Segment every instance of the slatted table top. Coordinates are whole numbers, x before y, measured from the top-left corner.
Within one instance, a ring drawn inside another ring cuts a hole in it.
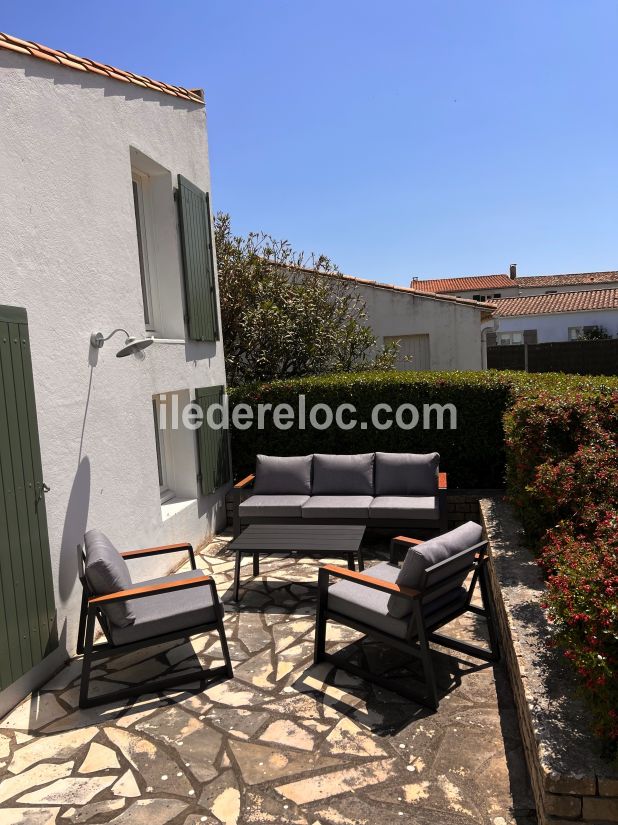
[[[343,525],[251,524],[241,534],[228,545],[231,549],[242,551],[298,552],[312,552],[319,553],[329,551],[340,553],[358,552],[365,530],[364,525]]]

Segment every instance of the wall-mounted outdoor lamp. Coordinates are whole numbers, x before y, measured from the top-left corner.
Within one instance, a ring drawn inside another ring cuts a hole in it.
[[[109,335],[104,337],[102,332],[92,333],[90,337],[90,344],[94,349],[98,349],[102,348],[105,342],[118,332],[123,332],[126,337],[125,344],[116,354],[117,358],[123,357],[140,352],[155,342],[153,337],[138,338],[130,336],[128,332],[121,327],[112,331]]]

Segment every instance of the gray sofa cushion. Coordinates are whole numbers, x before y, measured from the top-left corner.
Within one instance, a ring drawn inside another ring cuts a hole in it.
[[[342,579],[330,586],[328,594],[328,609],[402,639],[406,636],[408,619],[399,618],[393,615],[389,606],[390,597],[388,593],[364,586],[362,584]],[[466,592],[465,588],[457,588],[422,609],[427,624],[433,624],[465,602]],[[399,571],[397,567],[386,562],[382,562],[365,571],[372,577],[391,582],[396,582]]]
[[[437,497],[433,496],[377,496],[373,500],[369,509],[369,519],[389,519],[393,520],[404,519],[439,520],[439,510]]]
[[[438,475],[440,458],[439,454],[435,452],[427,454],[393,453],[376,452],[375,465],[375,496],[386,496],[390,495],[399,496],[411,495],[416,496],[435,496],[438,489]]]
[[[293,456],[287,457],[258,455],[256,461],[255,481],[252,490],[257,494],[280,494],[311,495],[311,487],[312,455],[304,456]]]
[[[306,495],[252,495],[239,505],[239,513],[241,518],[262,517],[281,517],[300,518],[302,514],[301,508],[310,498]]]
[[[348,518],[368,518],[369,508],[374,499],[370,496],[329,496],[313,495],[302,507],[302,518],[309,518],[341,519]]]
[[[346,455],[314,454],[312,495],[347,495],[374,496],[373,474],[374,470],[374,453]]]
[[[414,589],[423,589],[425,580],[425,572],[428,568],[457,554],[479,543],[482,537],[482,529],[480,525],[470,521],[442,535],[418,545],[410,547],[407,553],[397,579],[397,583]],[[392,596],[389,601],[389,609],[393,616],[403,617],[412,609],[402,599],[396,596]],[[427,603],[441,595],[439,590],[427,599]],[[464,570],[462,574],[460,584],[465,578],[467,574]]]
[[[106,595],[131,588],[133,584],[127,564],[110,540],[100,530],[92,529],[87,532],[84,537],[84,546],[86,558],[85,567],[85,575],[91,589],[98,596]],[[110,622],[119,627],[124,627],[134,623],[135,617],[129,602],[118,602],[104,606],[103,610]]]
[[[111,626],[112,642],[117,645],[126,644],[160,636],[216,621],[217,617],[213,603],[210,585],[205,585],[185,590],[168,592],[132,600],[128,602],[136,617],[132,625],[124,627]],[[178,574],[140,582],[133,586],[155,585],[181,579],[205,577],[205,573],[200,570],[192,570]]]

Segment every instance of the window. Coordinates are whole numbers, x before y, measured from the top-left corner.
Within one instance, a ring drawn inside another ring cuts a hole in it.
[[[171,484],[172,455],[171,452],[170,435],[167,427],[167,416],[162,419],[161,412],[161,399],[157,398],[152,400],[155,435],[155,440],[159,482],[160,498],[162,504],[174,498],[175,492],[170,488]]]
[[[486,301],[486,296],[480,294],[476,294],[472,296],[472,299],[477,301],[484,302]]]
[[[546,289],[545,294],[557,294],[557,290],[555,289],[551,289],[553,290],[547,290]]]
[[[146,330],[151,331],[155,330],[153,291],[153,279],[151,273],[153,265],[153,256],[149,254],[149,227],[151,222],[150,211],[148,177],[138,172],[132,171],[132,183],[137,239],[141,285]]]
[[[576,327],[569,327],[568,332],[568,338],[570,341],[583,340],[584,336],[584,326],[578,326]]]
[[[494,299],[498,299],[501,298],[501,293],[494,293],[493,296]]]
[[[498,345],[511,345],[522,344],[524,343],[523,336],[523,332],[502,332],[498,333],[497,340]]]

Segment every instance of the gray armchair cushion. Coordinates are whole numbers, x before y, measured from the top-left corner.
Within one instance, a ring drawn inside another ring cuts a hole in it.
[[[369,509],[369,519],[390,519],[394,521],[410,519],[429,520],[439,520],[439,510],[437,497],[433,496],[377,496],[373,500]]]
[[[329,496],[313,495],[302,507],[302,518],[311,518],[337,519],[348,518],[368,518],[369,508],[374,499],[370,496]]]
[[[375,463],[375,496],[403,496],[407,495],[420,496],[436,496],[438,488],[438,475],[440,458],[439,454],[435,452],[427,454],[391,453],[377,452]]]
[[[239,512],[241,519],[245,518],[260,517],[280,517],[301,518],[301,508],[309,499],[308,495],[252,495],[239,505]]]
[[[328,593],[328,609],[396,637],[403,639],[406,635],[408,623],[407,614],[405,619],[394,616],[389,605],[390,598],[389,593],[370,588],[359,583],[342,579],[330,586]],[[423,607],[423,614],[427,624],[433,624],[465,602],[466,592],[465,588],[457,588]],[[383,561],[367,570],[368,575],[389,582],[396,582],[399,571],[397,567]]]
[[[374,470],[374,453],[346,455],[314,454],[312,495],[327,495],[374,496],[373,474]]]
[[[135,616],[135,621],[129,626],[121,627],[111,626],[112,641],[116,646],[158,637],[170,633],[192,628],[200,625],[214,623],[218,617],[213,603],[211,589],[209,584],[184,590],[172,591],[127,601]],[[140,582],[137,586],[155,585],[181,579],[205,577],[202,570],[192,570],[178,574]],[[224,606],[220,605],[221,612]]]
[[[396,581],[399,584],[415,589],[420,589],[424,588],[425,572],[428,568],[457,554],[479,543],[482,537],[482,529],[480,525],[470,521],[442,535],[410,548],[407,553]],[[389,602],[389,611],[393,615],[401,618],[411,611],[411,606],[399,597],[391,596]],[[466,578],[467,570],[462,573],[460,584]],[[440,591],[432,595],[434,599],[440,596]],[[432,600],[430,596],[427,603]]]
[[[258,455],[256,461],[255,481],[252,490],[257,494],[278,494],[311,495],[311,487],[312,455],[287,457]]]
[[[110,540],[100,530],[92,529],[84,535],[84,545],[86,558],[85,569],[86,578],[91,589],[98,596],[106,595],[131,588],[133,584],[127,564]],[[129,602],[119,602],[104,606],[103,610],[110,622],[119,627],[124,627],[134,623],[135,617]]]

